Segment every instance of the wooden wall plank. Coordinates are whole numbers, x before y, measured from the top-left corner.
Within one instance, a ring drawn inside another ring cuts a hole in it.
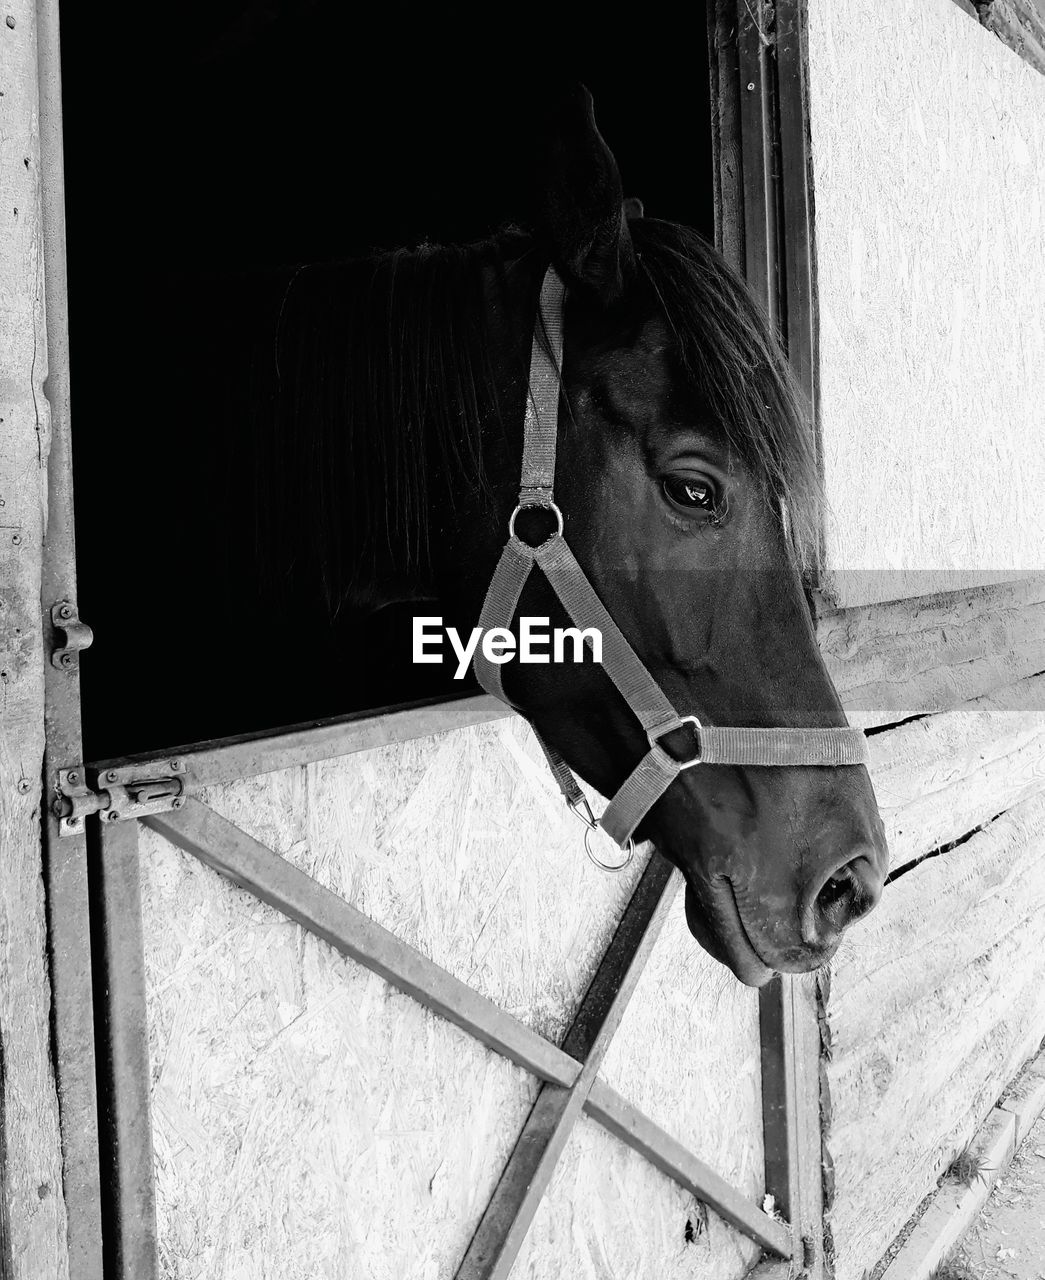
[[[57,1097],[49,1056],[50,989],[45,958],[45,914],[41,876],[41,810],[44,748],[43,667],[40,603],[49,419],[43,387],[47,372],[43,284],[36,15],[33,0],[9,0],[0,29],[0,88],[4,93],[0,151],[4,198],[0,214],[0,697],[0,1047],[3,1164],[0,1271],[14,1280],[67,1276],[68,1264]]]
[[[935,849],[962,837],[978,826],[1045,789],[1045,676],[1035,676],[936,716],[917,720],[869,738],[870,771],[889,843],[891,872]]]
[[[837,610],[820,602],[817,629],[821,650],[851,722],[865,728],[897,722],[908,717],[943,711],[1045,670],[1045,577],[1036,576],[998,585],[872,606]]]
[[[961,846],[925,862],[889,886],[878,909],[852,929],[833,965],[825,1002],[823,1082],[825,1148],[833,1167],[833,1198],[828,1217],[836,1254],[836,1280],[859,1280],[864,1269],[872,1267],[956,1153],[966,1143],[1024,1061],[1037,1050],[1045,1031],[1045,797],[1039,794],[1012,809]]]

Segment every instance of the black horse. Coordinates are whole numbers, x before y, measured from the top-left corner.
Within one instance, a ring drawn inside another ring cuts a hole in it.
[[[389,667],[379,650],[409,651],[412,614],[437,614],[463,631],[475,625],[518,491],[529,352],[541,282],[551,262],[566,282],[565,353],[557,490],[568,542],[613,618],[675,706],[713,725],[841,726],[846,719],[817,647],[801,574],[815,553],[820,518],[817,470],[808,427],[775,337],[738,276],[699,235],[625,204],[616,163],[596,129],[587,92],[570,94],[556,122],[531,234],[515,229],[468,247],[427,247],[348,262],[291,269],[237,284],[234,304],[211,303],[225,322],[199,372],[208,388],[193,403],[216,422],[211,481],[193,496],[205,508],[232,507],[221,547],[206,543],[213,563],[229,554],[228,584],[243,624],[243,644],[264,645],[270,619],[295,619],[322,605],[332,620],[325,660],[339,691],[331,711],[362,704]],[[829,958],[847,924],[871,908],[880,894],[888,855],[870,781],[864,767],[774,769],[704,766],[681,774],[639,828],[685,874],[689,925],[701,944],[745,982],[762,984],[774,970],[807,971]],[[583,779],[611,795],[647,748],[640,726],[597,664],[505,666],[505,691]],[[568,622],[538,574],[525,589],[520,613]],[[271,654],[273,686],[288,674]],[[256,565],[257,581],[233,567]]]

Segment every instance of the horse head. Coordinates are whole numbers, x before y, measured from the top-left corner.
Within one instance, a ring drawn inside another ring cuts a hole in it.
[[[711,726],[843,727],[847,720],[818,648],[803,580],[820,528],[817,468],[808,425],[772,329],[738,275],[713,248],[687,229],[641,216],[641,206],[624,200],[616,162],[597,130],[586,91],[577,91],[559,121],[539,202],[536,239],[508,262],[499,316],[525,314],[532,325],[540,281],[549,259],[566,284],[556,500],[563,514],[566,540],[605,607],[675,708]],[[776,971],[807,972],[831,957],[846,926],[874,907],[883,886],[888,852],[870,780],[864,765],[768,767],[701,765],[680,773],[638,828],[685,876],[687,923],[701,945],[747,983],[760,986]],[[598,664],[550,663],[504,667],[504,692],[577,774],[611,796],[649,747],[636,718]],[[468,548],[457,551],[474,588],[486,585],[494,542],[506,527],[515,489],[499,483],[496,529],[470,530]],[[517,613],[569,623],[541,574],[525,585]],[[510,429],[490,445],[490,457],[513,455],[517,486],[522,395],[515,369]]]
[[[737,274],[699,234],[643,215],[636,201],[624,202],[618,165],[596,129],[587,91],[577,90],[556,115],[530,233],[512,229],[478,246],[430,246],[278,275],[244,326],[258,330],[249,444],[261,481],[254,516],[268,571],[301,596],[323,595],[338,616],[346,645],[389,603],[447,616],[467,634],[478,619],[518,501],[531,347],[548,267],[566,284],[555,491],[567,548],[670,707],[706,725],[788,730],[845,726],[844,712],[819,653],[802,579],[820,537],[819,483],[809,427],[771,327]],[[635,830],[683,871],[690,928],[704,947],[747,983],[763,983],[774,971],[809,971],[830,956],[846,926],[873,906],[883,886],[887,849],[868,774],[861,765],[765,767],[702,763],[676,776]],[[502,691],[576,774],[610,797],[651,749],[645,731],[604,669],[594,663],[554,662],[501,667]],[[529,574],[514,615],[570,622],[542,573]],[[371,686],[375,674],[346,647],[336,670]],[[656,740],[678,760],[693,750],[683,729]],[[522,538],[548,513],[523,511],[517,521]],[[372,686],[358,696],[372,706]]]

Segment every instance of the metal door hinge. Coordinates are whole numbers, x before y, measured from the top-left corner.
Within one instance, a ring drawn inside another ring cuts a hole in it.
[[[52,606],[51,612],[54,640],[51,656],[52,665],[61,670],[71,670],[77,665],[79,652],[89,647],[93,641],[93,633],[90,627],[80,620],[74,603],[68,600],[61,600]]]
[[[59,822],[59,836],[81,834],[85,818],[96,812],[102,822],[129,820],[180,808],[184,802],[184,762],[173,758],[168,764],[169,772],[158,771],[155,763],[145,767],[132,765],[101,770],[78,768],[59,770],[53,811]]]

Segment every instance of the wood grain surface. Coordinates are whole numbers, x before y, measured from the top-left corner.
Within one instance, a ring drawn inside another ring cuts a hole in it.
[[[823,1031],[822,1094],[825,1152],[833,1168],[833,1201],[827,1217],[836,1249],[836,1280],[856,1280],[875,1263],[995,1103],[1002,1090],[1045,1038],[1045,796],[1038,794],[1019,803],[959,847],[924,862],[887,887],[883,901],[870,917],[854,927],[832,967]]]
[[[68,1269],[57,1100],[49,1056],[50,993],[45,956],[45,917],[41,868],[40,815],[44,742],[43,663],[40,605],[49,418],[43,387],[47,372],[43,301],[43,252],[40,210],[36,12],[30,0],[11,0],[0,25],[3,101],[0,160],[5,192],[0,218],[0,586],[0,968],[0,1060],[2,1064],[3,1184],[0,1188],[7,1234],[0,1244],[0,1269],[13,1280],[65,1277]]]
[[[900,9],[871,0],[809,0],[810,104],[820,327],[820,421],[828,502],[825,590],[844,606],[963,588],[1019,571],[1045,569],[1045,454],[1040,447],[1045,418],[1037,371],[1045,366],[1045,337],[1039,301],[1045,286],[1045,79],[947,0],[930,0]]]

